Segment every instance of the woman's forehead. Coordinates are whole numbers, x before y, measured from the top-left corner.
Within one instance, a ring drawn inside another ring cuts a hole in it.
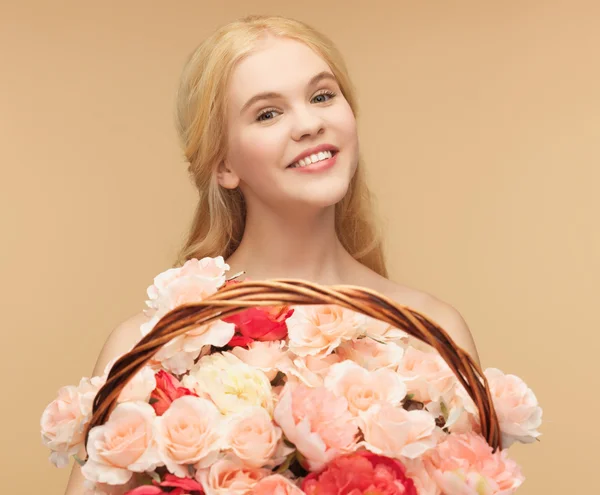
[[[301,42],[294,40],[279,38],[274,38],[260,44],[257,49],[239,62],[232,74],[229,90],[230,102],[237,108],[241,109],[246,102],[257,94],[269,92],[285,94],[304,88],[307,82],[316,74],[323,71],[329,71],[328,64],[308,46]]]

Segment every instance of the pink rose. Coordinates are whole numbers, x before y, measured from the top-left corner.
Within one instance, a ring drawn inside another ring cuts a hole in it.
[[[336,396],[345,397],[348,402],[350,412],[356,416],[360,412],[366,412],[372,405],[382,402],[398,405],[406,394],[406,387],[395,372],[388,369],[381,369],[374,371],[368,371],[352,361],[344,361],[331,367],[325,381],[325,387],[333,392]]]
[[[356,448],[356,438],[358,430],[352,416],[348,410],[348,403],[344,397],[337,397],[324,387],[310,388],[303,385],[288,382],[285,386],[274,412],[275,421],[282,429],[287,439],[295,445],[297,449],[305,458],[310,470],[320,469],[325,464],[338,455],[352,451]]]
[[[435,420],[431,414],[423,410],[408,411],[400,407],[395,407],[387,403],[373,405],[367,412],[360,415],[360,427],[364,435],[364,441],[360,443],[374,453],[396,458],[405,457],[411,459],[419,457],[426,451],[435,447],[437,440]]]
[[[407,340],[410,336],[406,332],[387,323],[382,321],[365,315],[360,323],[360,330],[361,334],[372,338],[368,339],[370,340],[374,339],[380,342],[387,343]]]
[[[152,403],[151,404],[155,411],[157,416],[161,416],[170,406],[175,399],[188,395],[197,396],[193,391],[181,386],[180,382],[172,375],[161,369],[156,375],[156,387],[152,392],[150,399]]]
[[[373,371],[382,368],[388,368],[395,371],[402,360],[404,353],[404,349],[395,343],[391,342],[387,343],[380,343],[366,337],[360,339],[356,339],[343,343],[336,351],[339,356],[345,360],[350,360],[355,362],[368,370]]]
[[[154,282],[147,290],[149,299],[146,303],[149,309],[145,310],[145,315],[152,318],[146,322],[141,326],[142,335],[148,334],[160,318],[173,309],[184,304],[198,302],[215,293],[226,281],[225,273],[229,268],[222,256],[213,258],[207,257],[200,260],[196,259],[190,259],[181,267],[168,269],[154,278]]]
[[[494,453],[483,437],[474,433],[465,434],[451,434],[433,450],[427,453],[424,459],[425,466],[430,475],[436,482],[443,493],[458,493],[466,495],[508,495],[514,493],[523,482],[524,478],[517,464],[508,457],[506,450],[498,450]]]
[[[451,396],[455,385],[457,381],[453,372],[437,352],[425,352],[409,346],[405,351],[404,356],[397,370],[398,374],[401,376],[407,387],[408,393],[414,395],[413,399],[425,403],[432,401],[436,401],[443,397]]]
[[[541,434],[536,430],[542,423],[542,410],[539,406],[535,394],[522,379],[514,375],[506,375],[500,370],[493,368],[488,368],[484,373],[488,381],[494,405],[497,413],[502,435],[503,448],[507,448],[516,441],[523,443],[531,443]]]
[[[68,465],[70,456],[77,453],[83,444],[84,438],[84,429],[88,419],[81,406],[79,390],[74,386],[64,386],[58,392],[58,397],[45,408],[41,417],[41,431],[43,444],[52,450],[50,461],[57,467],[61,468]]]
[[[208,466],[217,458],[221,447],[221,439],[223,432],[221,414],[215,405],[207,399],[191,396],[184,396],[173,401],[171,405],[162,416],[155,419],[156,427],[158,450],[160,457],[170,472],[180,477],[185,477],[188,472],[187,466],[191,464],[198,469]]]
[[[247,364],[264,372],[271,381],[276,377],[278,371],[284,372],[292,366],[291,360],[285,348],[285,341],[280,340],[267,342],[254,341],[249,344],[247,349],[240,347],[234,347],[231,351],[231,353]]]
[[[87,446],[88,459],[81,470],[84,476],[91,481],[118,485],[126,483],[131,477],[133,472],[141,472],[153,470],[161,464],[156,448],[153,430],[154,421],[156,417],[153,409],[149,404],[142,402],[123,402],[116,406],[106,423],[95,427],[90,430]]]
[[[316,387],[323,386],[325,377],[333,364],[341,362],[341,358],[337,354],[333,353],[326,356],[313,356],[297,357],[293,359],[293,366],[281,371],[285,372],[289,381],[296,382],[300,382],[311,387]]]
[[[331,461],[321,472],[309,474],[303,481],[302,488],[307,495],[335,494],[368,495],[418,495],[412,480],[406,476],[405,470],[402,464],[396,460],[362,451],[339,457]]]
[[[227,432],[224,437],[224,446],[229,449],[247,466],[258,468],[263,467],[274,467],[282,463],[286,457],[293,449],[286,447],[282,440],[282,433],[280,428],[273,423],[269,413],[262,407],[248,407],[241,412],[228,418]]]
[[[271,474],[270,470],[246,467],[238,460],[224,458],[216,461],[210,468],[199,470],[196,474],[196,478],[202,485],[205,491],[206,495],[252,495],[253,489],[260,480]]]
[[[343,342],[358,336],[359,330],[355,312],[337,305],[310,305],[296,307],[293,315],[287,320],[289,343],[290,350],[299,356],[324,356],[330,353]]]
[[[305,493],[289,480],[280,474],[275,474],[266,477],[259,481],[254,487],[252,495],[302,495]]]

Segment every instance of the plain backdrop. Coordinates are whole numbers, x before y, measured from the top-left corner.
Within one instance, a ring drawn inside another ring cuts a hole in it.
[[[40,439],[39,418],[61,385],[77,384],[81,376],[89,376],[105,338],[118,323],[141,310],[153,277],[171,266],[192,218],[195,199],[173,126],[174,94],[185,58],[205,36],[222,24],[250,13],[282,14],[303,20],[328,34],[343,51],[359,94],[361,146],[386,232],[386,248],[393,280],[431,293],[455,306],[467,321],[476,340],[484,367],[497,367],[520,376],[533,388],[544,410],[541,442],[509,449],[528,477],[521,494],[589,493],[597,470],[598,344],[600,161],[600,3],[572,1],[352,2],[209,1],[147,2],[46,2],[40,1],[4,2],[0,8],[0,158],[2,349],[1,369],[2,487],[5,493],[63,493],[70,469],[59,470],[50,465]]]

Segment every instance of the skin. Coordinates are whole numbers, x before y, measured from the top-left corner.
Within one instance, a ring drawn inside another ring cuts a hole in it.
[[[368,287],[433,319],[479,364],[478,354],[467,324],[455,308],[429,294],[388,280],[356,261],[342,246],[336,235],[334,227],[334,205],[343,198],[357,166],[359,147],[356,120],[336,81],[326,78],[309,85],[310,78],[322,72],[332,73],[325,61],[303,44],[287,39],[266,38],[262,45],[236,67],[229,85],[227,114],[228,144],[227,156],[216,172],[219,184],[226,189],[240,188],[247,204],[247,220],[244,235],[239,247],[226,261],[231,267],[230,274],[242,272],[250,279],[283,278],[299,278],[327,285],[347,284]],[[98,358],[91,376],[101,375],[108,361],[129,351],[140,339],[139,329],[147,317],[141,312],[123,322],[110,334]],[[318,174],[304,174],[286,168],[300,152],[323,143],[333,144],[340,149],[335,167]],[[83,480],[79,466],[74,464],[65,495],[80,495],[84,493]],[[267,91],[281,92],[281,97],[258,101],[242,111],[247,101],[255,95]],[[83,447],[78,457],[86,458]],[[332,91],[336,96],[325,95]]]

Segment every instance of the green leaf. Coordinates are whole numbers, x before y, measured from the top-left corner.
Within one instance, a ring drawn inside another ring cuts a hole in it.
[[[73,457],[76,463],[77,462],[80,466],[84,466],[86,463],[87,462],[79,458],[80,457],[76,454],[73,454]]]
[[[411,394],[407,394],[407,395],[404,399],[409,401],[413,399],[414,398],[414,394],[412,392]]]

